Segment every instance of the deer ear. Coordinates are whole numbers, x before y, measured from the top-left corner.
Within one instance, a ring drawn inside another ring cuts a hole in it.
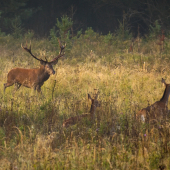
[[[163,80],[163,77],[161,82],[166,86],[166,83],[164,79]]]
[[[89,93],[88,95],[88,99],[92,100],[91,96],[90,95]]]

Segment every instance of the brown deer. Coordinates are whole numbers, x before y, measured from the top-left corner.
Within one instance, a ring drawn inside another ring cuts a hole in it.
[[[86,119],[93,120],[95,116],[96,107],[100,107],[100,105],[97,99],[98,95],[97,93],[94,98],[93,100],[90,95],[89,93],[88,95],[88,99],[92,100],[91,101],[91,105],[90,112],[89,114],[83,114],[78,116],[72,117],[68,119],[66,119],[63,123],[63,127],[67,127],[66,128],[70,126],[70,125],[74,125],[80,122],[84,119]]]
[[[168,112],[168,100],[170,92],[170,84],[166,84],[165,80],[162,77],[162,82],[165,86],[164,94],[163,95],[161,99],[159,100],[161,101],[157,101],[153,104],[152,105],[145,108],[144,108],[137,113],[136,116],[139,119],[143,122],[144,122],[149,119],[150,120],[157,120],[157,119],[165,117]]]
[[[29,88],[33,88],[39,92],[41,92],[41,87],[44,83],[45,81],[49,79],[50,75],[55,74],[55,72],[53,68],[53,65],[57,64],[59,58],[60,58],[65,55],[62,53],[66,45],[62,45],[60,41],[58,40],[60,47],[60,54],[51,61],[49,63],[45,57],[46,61],[38,58],[32,54],[31,49],[31,42],[29,50],[27,47],[27,43],[26,42],[26,47],[23,47],[21,43],[21,47],[29,53],[30,53],[32,57],[39,61],[40,61],[40,68],[29,69],[19,68],[15,68],[9,71],[8,75],[7,76],[7,83],[4,84],[4,93],[6,88],[15,84],[16,89],[17,91],[20,87],[22,85]]]

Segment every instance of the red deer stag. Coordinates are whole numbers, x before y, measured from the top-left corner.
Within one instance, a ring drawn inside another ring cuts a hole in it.
[[[68,119],[66,119],[63,123],[63,127],[67,127],[66,128],[70,126],[71,125],[72,125],[76,124],[84,119],[86,119],[93,120],[95,115],[96,107],[100,107],[100,105],[97,99],[98,95],[97,93],[94,98],[93,100],[90,95],[89,93],[88,95],[88,99],[92,100],[91,101],[91,105],[90,114],[83,114],[78,116],[72,117]]]
[[[26,47],[23,47],[21,43],[21,47],[29,53],[34,58],[39,61],[40,61],[40,68],[31,69],[17,68],[10,70],[7,76],[7,83],[4,84],[4,93],[6,88],[15,84],[16,89],[17,91],[20,87],[22,85],[29,88],[33,88],[39,92],[41,92],[41,87],[44,83],[47,79],[48,80],[51,74],[55,74],[55,72],[52,65],[58,64],[57,63],[59,58],[65,55],[62,53],[66,45],[62,45],[60,41],[58,40],[60,47],[60,51],[59,55],[52,60],[53,61],[48,62],[46,58],[46,61],[38,58],[32,54],[31,49],[31,45],[30,43],[30,48],[28,50],[27,45],[26,43]]]
[[[157,119],[165,117],[168,112],[168,100],[170,92],[170,84],[166,84],[165,80],[162,77],[162,82],[165,86],[164,94],[163,95],[161,99],[159,100],[161,101],[157,101],[153,104],[152,105],[145,108],[144,108],[137,113],[136,116],[139,119],[143,122],[144,122],[149,119],[150,120],[157,120]]]

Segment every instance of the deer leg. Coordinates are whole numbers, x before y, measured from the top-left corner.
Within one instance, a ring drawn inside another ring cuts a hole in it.
[[[4,84],[4,92],[5,94],[5,89],[8,87],[12,86],[14,83],[15,82],[8,82]]]
[[[21,86],[21,84],[19,83],[15,83],[15,90],[17,91]]]
[[[34,86],[34,90],[35,90],[39,93],[41,93],[41,87],[39,86]]]
[[[38,93],[42,93],[41,90],[40,86],[39,88],[38,86],[37,91]]]

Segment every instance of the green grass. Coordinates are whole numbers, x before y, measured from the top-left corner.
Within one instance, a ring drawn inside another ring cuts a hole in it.
[[[31,89],[21,87],[17,92],[13,92],[13,87],[7,88],[5,95],[3,92],[3,85],[6,81],[6,77],[9,70],[15,67],[32,68],[38,67],[39,63],[24,51],[20,48],[20,42],[8,37],[0,38],[1,63],[0,74],[1,83],[0,86],[0,169],[62,169],[158,169],[160,165],[165,165],[167,169],[170,169],[170,162],[169,158],[170,148],[170,142],[169,120],[167,119],[165,124],[159,124],[159,128],[147,127],[149,125],[136,122],[134,116],[137,111],[158,100],[163,96],[164,88],[161,83],[161,78],[166,78],[166,82],[170,84],[170,65],[168,52],[170,43],[166,40],[167,46],[164,51],[160,54],[159,47],[156,46],[153,41],[146,42],[142,41],[139,53],[136,46],[133,53],[126,53],[129,47],[130,41],[123,42],[116,40],[113,45],[103,44],[102,40],[93,41],[80,39],[74,42],[74,47],[70,50],[66,51],[66,56],[55,65],[56,74],[46,81],[42,88],[42,95],[39,95]],[[99,100],[101,103],[101,107],[97,109],[95,122],[90,122],[86,121],[66,129],[62,128],[62,122],[66,119],[72,116],[84,113],[88,113],[90,109],[90,103],[87,96],[88,93],[93,94],[95,89],[99,89]],[[46,55],[48,59],[52,59],[58,53],[48,40],[32,40],[32,53],[43,58]]]

